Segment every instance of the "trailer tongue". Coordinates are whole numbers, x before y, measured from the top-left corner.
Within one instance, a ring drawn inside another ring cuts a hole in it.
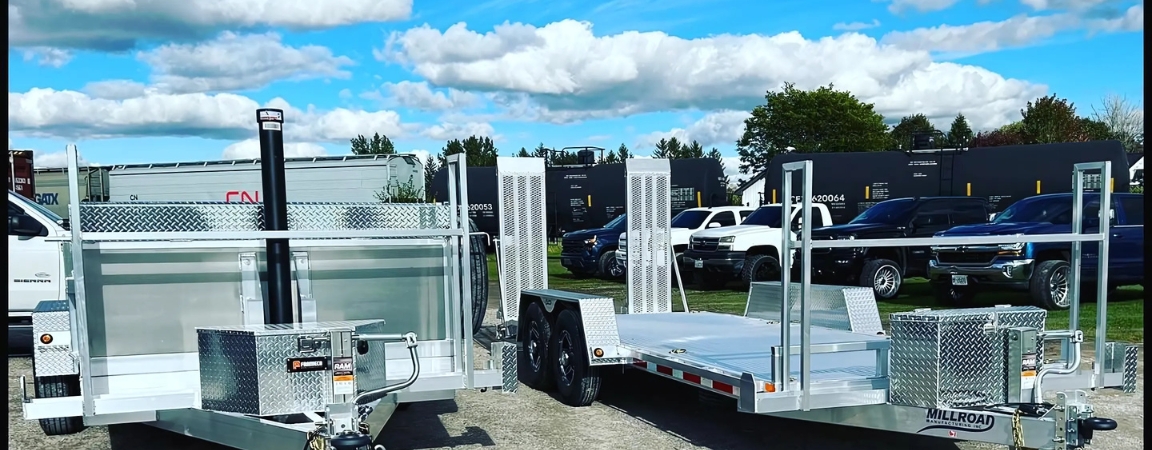
[[[467,202],[463,154],[447,157],[452,185],[448,204],[288,203],[284,197],[280,110],[259,111],[266,203],[183,202],[79,203],[77,178],[70,175],[72,238],[60,244],[69,256],[69,298],[41,302],[34,313],[33,397],[24,392],[24,419],[38,420],[47,435],[74,433],[88,426],[138,422],[239,449],[299,449],[362,450],[380,447],[375,438],[398,404],[452,398],[457,390],[495,388],[515,392],[514,346],[503,341],[492,344],[492,360],[484,370],[474,367],[470,289]],[[78,170],[78,151],[68,146],[69,172]]]
[[[962,440],[1003,444],[1018,448],[1073,450],[1090,444],[1096,432],[1115,429],[1116,421],[1096,417],[1083,389],[1115,387],[1134,393],[1138,346],[1106,341],[1106,297],[1101,292],[1097,328],[1097,354],[1102,355],[1089,371],[1081,368],[1082,333],[1079,329],[1079,298],[1072,300],[1070,330],[1047,330],[1045,310],[1032,307],[1000,307],[913,311],[891,315],[890,332],[885,334],[871,288],[813,285],[806,275],[797,283],[789,278],[792,258],[782,258],[782,281],[752,283],[743,316],[697,312],[672,312],[672,258],[666,210],[669,200],[667,160],[628,160],[629,268],[627,305],[621,314],[613,298],[548,289],[544,243],[537,232],[544,224],[543,163],[529,158],[499,159],[501,238],[499,245],[504,335],[516,337],[522,347],[523,383],[538,389],[556,389],[564,403],[582,407],[594,402],[604,381],[601,371],[620,366],[635,368],[734,399],[740,412]],[[802,274],[809,274],[812,248],[959,244],[992,244],[1021,242],[1098,242],[1105,254],[1108,240],[1101,233],[992,237],[813,241],[807,227],[796,237],[784,232],[780,254],[799,254]],[[793,207],[792,177],[799,177],[803,223],[811,223],[812,162],[786,163],[782,186],[785,218]],[[1077,164],[1074,172],[1076,201],[1082,201],[1085,177],[1110,178],[1110,162]],[[1061,354],[1046,360],[1044,342],[1062,342]],[[1076,268],[1081,257],[1078,244],[1072,258]],[[1045,390],[1059,390],[1052,399]],[[1102,280],[1108,267],[1100,265]]]

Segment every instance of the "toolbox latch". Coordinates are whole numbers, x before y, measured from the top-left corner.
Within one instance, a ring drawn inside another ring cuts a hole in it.
[[[298,336],[298,351],[302,353],[309,353],[317,351],[327,347],[330,341],[329,336]]]

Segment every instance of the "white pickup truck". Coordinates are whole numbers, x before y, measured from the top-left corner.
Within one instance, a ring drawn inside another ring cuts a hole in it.
[[[60,245],[70,237],[67,221],[46,208],[9,190],[8,222],[9,310],[9,348],[22,349],[32,344],[31,315],[39,301],[65,299],[64,254]]]
[[[687,249],[689,242],[689,237],[694,233],[702,230],[719,228],[739,225],[747,217],[757,208],[742,206],[722,206],[720,207],[708,207],[692,208],[684,210],[672,218],[670,238],[678,263],[683,271],[683,263],[680,259],[682,253]],[[621,233],[619,237],[616,259],[619,265],[626,268],[627,258],[627,233]]]
[[[689,246],[682,255],[683,264],[692,274],[693,281],[698,287],[712,289],[722,287],[735,278],[746,284],[757,281],[778,280],[780,276],[779,249],[782,239],[781,204],[772,204],[759,207],[738,225],[716,229],[707,229],[693,233],[690,238]],[[811,216],[816,219],[815,228],[832,225],[831,214],[826,205],[813,202]],[[801,214],[798,204],[791,212],[790,232],[799,231]]]

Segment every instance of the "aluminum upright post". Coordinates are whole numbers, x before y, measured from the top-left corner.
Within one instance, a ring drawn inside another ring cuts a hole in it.
[[[782,302],[780,323],[781,359],[781,373],[774,375],[781,382],[780,392],[790,391],[791,355],[791,294],[790,283],[791,262],[782,256],[779,262],[781,269]],[[787,255],[791,254],[792,238],[787,227],[791,209],[792,172],[788,163],[781,167],[782,172],[781,231],[782,238],[779,255]]]
[[[810,338],[811,318],[810,309],[811,275],[811,221],[810,212],[812,208],[812,160],[804,160],[802,164],[802,205],[800,229],[801,241],[800,249],[801,253],[801,290],[800,294],[801,314],[800,324],[801,340],[801,374],[800,378],[801,388],[801,408],[804,412],[810,410],[811,343]],[[791,259],[791,253],[781,256],[786,259]],[[790,229],[785,231],[785,236],[791,236]]]
[[[79,179],[79,153],[76,145],[70,143],[66,148],[70,197],[69,206],[71,242],[69,251],[72,264],[71,280],[67,286],[70,294],[71,322],[72,330],[75,330],[74,343],[79,357],[80,385],[83,416],[90,417],[95,415],[89,339],[87,320],[86,292],[83,253],[83,219],[80,208]]]
[[[1103,237],[1098,244],[1097,259],[1097,316],[1095,348],[1096,361],[1100,361],[1105,353],[1107,322],[1107,313],[1109,284],[1107,267],[1110,260],[1109,240],[1110,236],[1110,223],[1112,215],[1111,190],[1111,161],[1105,161],[1100,168],[1100,191],[1099,226],[1097,232]],[[1104,387],[1103,363],[1093,364],[1093,387]]]

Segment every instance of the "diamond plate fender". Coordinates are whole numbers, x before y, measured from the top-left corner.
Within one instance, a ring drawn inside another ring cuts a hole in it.
[[[519,384],[518,377],[517,344],[509,342],[493,342],[491,346],[491,359],[501,373],[501,380],[502,384],[501,389],[502,393],[511,394],[517,391]]]
[[[1139,351],[1139,347],[1131,344],[1126,344],[1124,351],[1124,358],[1122,384],[1122,390],[1126,393],[1136,393],[1137,371]]]
[[[614,308],[614,301],[610,298],[590,298],[579,300],[580,315],[585,336],[589,361],[591,366],[617,365],[625,363],[625,359],[619,348],[620,342]]]
[[[33,361],[35,377],[79,375],[79,363],[73,354],[71,330],[71,320],[68,303],[64,300],[51,300],[38,303],[32,314],[33,328]]]

